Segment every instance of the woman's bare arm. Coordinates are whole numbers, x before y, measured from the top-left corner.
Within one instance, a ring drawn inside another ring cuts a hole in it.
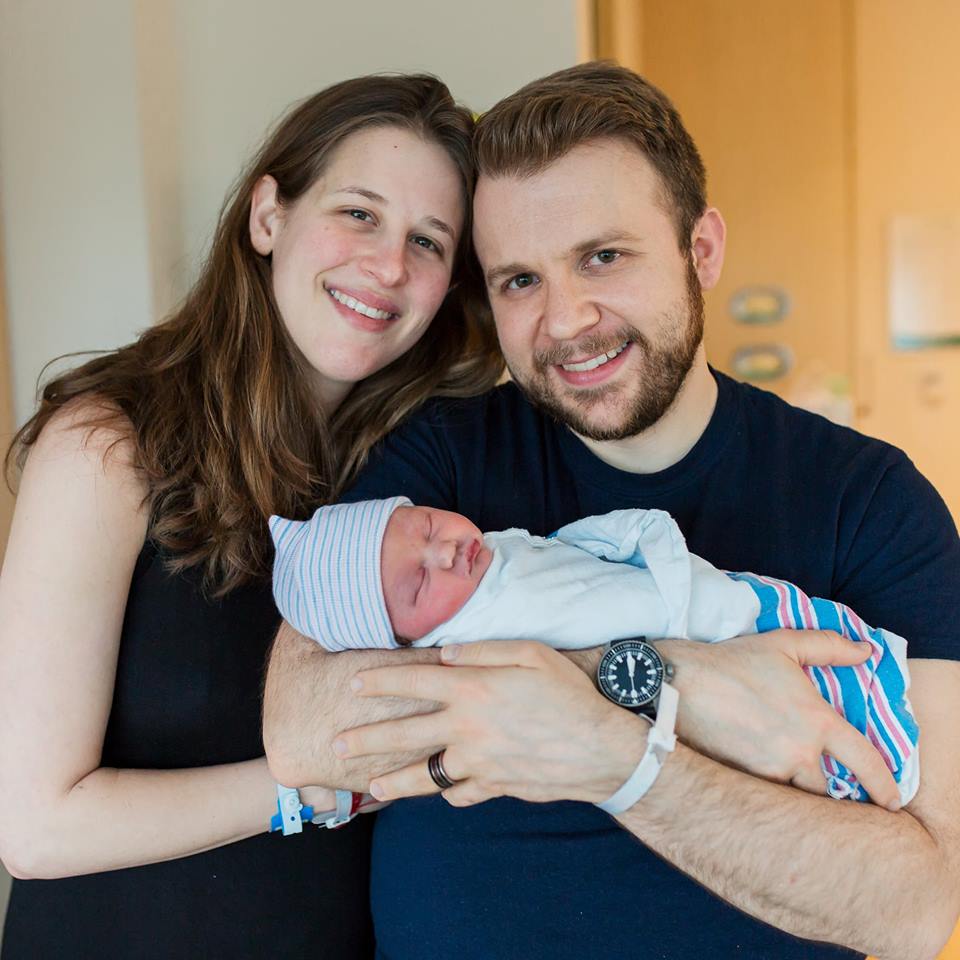
[[[144,491],[119,434],[101,428],[91,435],[77,424],[87,409],[63,411],[48,424],[30,453],[22,480],[0,582],[0,855],[14,876],[47,878],[113,869],[184,856],[264,831],[276,806],[275,785],[264,758],[200,769],[164,771],[107,769],[100,765],[103,740],[112,700],[121,629],[132,572],[146,533]],[[318,790],[307,799],[328,808],[333,805],[328,792]]]

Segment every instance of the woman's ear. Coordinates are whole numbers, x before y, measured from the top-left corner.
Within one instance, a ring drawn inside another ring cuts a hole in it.
[[[263,256],[271,255],[282,224],[282,214],[277,198],[278,184],[271,175],[264,175],[257,183],[251,195],[249,226],[251,242],[255,250]]]
[[[722,217],[716,208],[708,208],[695,226],[691,239],[691,248],[694,267],[703,290],[712,289],[719,281],[724,259],[726,227]]]

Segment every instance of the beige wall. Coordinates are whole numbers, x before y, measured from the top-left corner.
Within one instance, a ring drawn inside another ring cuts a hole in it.
[[[9,353],[7,335],[5,287],[3,264],[3,249],[0,243],[0,464],[13,430],[12,396],[10,378]],[[13,499],[2,476],[0,476],[0,563],[1,565],[12,513]]]
[[[21,422],[32,408],[36,381],[44,362],[64,352],[116,345],[148,321],[149,311],[146,228],[137,111],[132,5],[121,0],[98,0],[92,3],[46,2],[40,3],[0,0],[0,194],[3,198],[3,236],[6,259],[8,318],[16,421]]]
[[[16,421],[21,422],[32,408],[36,377],[45,361],[65,351],[112,347],[126,341],[176,301],[186,289],[210,235],[224,193],[268,125],[291,103],[340,78],[378,70],[427,70],[443,76],[460,99],[480,110],[533,77],[576,62],[576,0],[488,0],[480,5],[437,0],[356,0],[344,5],[305,0],[231,0],[96,0],[92,2],[0,0],[0,195],[5,198],[2,226],[7,245],[9,316]]]

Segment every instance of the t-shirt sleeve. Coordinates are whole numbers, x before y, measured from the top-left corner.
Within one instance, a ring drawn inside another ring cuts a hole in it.
[[[872,484],[849,484],[841,515],[833,597],[853,608],[867,623],[894,631],[907,639],[909,657],[960,660],[960,541],[952,518],[940,495],[905,455],[896,450]]]
[[[449,447],[442,402],[435,401],[386,437],[371,451],[368,461],[354,482],[340,499],[350,502],[398,496],[408,496],[414,504],[449,510],[457,510],[456,480],[454,462]]]

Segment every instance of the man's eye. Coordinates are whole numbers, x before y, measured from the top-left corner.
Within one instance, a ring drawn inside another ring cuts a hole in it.
[[[620,257],[620,253],[615,250],[602,250],[595,253],[588,262],[590,265],[605,264],[609,264],[614,262]]]
[[[521,273],[510,279],[504,287],[509,290],[515,290],[524,289],[534,285],[538,282],[536,275],[529,273]]]

